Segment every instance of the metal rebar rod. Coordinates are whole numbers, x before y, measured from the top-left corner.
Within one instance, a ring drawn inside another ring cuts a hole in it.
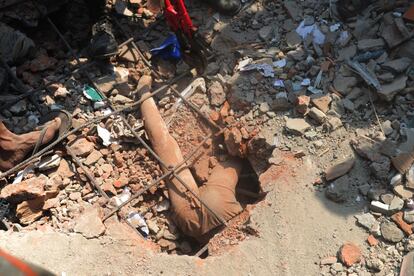
[[[131,38],[128,39],[122,43],[118,45],[118,48],[120,48],[130,43],[135,39],[131,37]]]
[[[129,129],[133,134],[138,141],[143,145],[160,164],[163,167],[168,170],[170,170],[158,155],[134,130],[128,123],[125,118],[122,114],[118,115],[121,117],[124,123]],[[191,190],[182,178],[174,171],[173,170],[173,175],[180,183],[182,185],[210,212],[213,215],[222,223],[226,226],[226,221],[213,210],[192,190]],[[198,149],[193,151],[194,154],[198,151],[199,147]]]
[[[180,80],[189,74],[191,74],[191,71],[187,71],[176,77],[172,80],[157,89],[150,94],[143,98],[142,98],[135,102],[118,109],[115,109],[112,113],[98,117],[92,119],[69,132],[62,136],[34,155],[23,161],[12,168],[5,172],[0,174],[0,179],[3,179],[11,174],[17,172],[21,168],[31,163],[32,161],[41,156],[50,150],[59,143],[68,137],[69,135],[74,134],[78,131],[93,124],[95,124],[109,117],[136,107],[140,105],[144,101],[160,93],[166,89],[172,84]],[[133,93],[136,93],[136,89]]]
[[[89,180],[95,188],[100,194],[102,196],[106,199],[108,200],[110,199],[109,197],[102,189],[90,172],[89,169],[86,168],[79,159],[73,152],[70,148],[71,147],[66,146],[66,150],[68,154],[72,157],[72,160],[82,169]]]
[[[83,70],[95,64],[95,62],[91,62],[84,64],[80,65],[76,65],[70,72],[62,74],[53,81],[47,84],[42,84],[37,88],[36,89],[32,89],[24,93],[19,95],[14,99],[7,101],[7,102],[0,106],[0,110],[3,110],[25,98],[30,96],[43,90],[48,86],[53,83],[56,83],[69,76],[75,73],[79,70]],[[58,70],[64,68],[65,65],[62,65],[55,69]]]
[[[228,223],[215,212],[195,193],[194,193],[182,179],[181,177],[174,172],[173,175],[192,195],[198,199],[200,203],[224,225]],[[197,113],[209,123],[214,127],[219,130],[221,130],[221,128],[211,120],[204,115],[201,111],[186,99],[173,87],[170,89],[176,94]],[[138,46],[132,40],[131,44],[139,54],[149,69],[152,69],[152,65],[145,57],[142,53]],[[144,142],[143,144],[150,152],[160,163],[164,168],[168,169],[156,153]],[[121,24],[114,18],[114,21],[124,34],[126,37],[127,35]],[[159,73],[154,70],[151,70],[159,77],[161,77]],[[138,136],[136,136],[137,139],[142,141],[142,139]],[[134,132],[131,126],[131,130],[134,134]]]
[[[179,164],[173,169],[163,174],[162,176],[155,180],[138,193],[133,196],[129,199],[113,210],[103,218],[105,220],[117,212],[123,207],[133,200],[133,199],[137,198],[144,193],[154,186],[159,184],[161,181],[170,176],[176,171],[181,169],[183,165],[187,163],[198,151],[213,135],[212,133],[211,135],[207,136],[197,147],[193,152],[193,153],[188,156]]]
[[[191,103],[184,98],[174,87],[171,87],[172,91],[176,94],[197,113],[203,118],[206,119],[209,124],[221,130],[221,128],[216,125],[213,121],[208,118],[197,108]],[[136,49],[141,57],[150,69],[152,69],[152,65],[147,61],[145,57],[135,43],[136,42],[132,42],[133,47]],[[198,257],[205,252],[208,248],[208,242],[204,247],[199,250],[196,255]],[[120,24],[115,19],[115,21],[119,27],[123,32],[126,37],[126,33]],[[222,222],[225,228],[228,226],[226,221]],[[152,70],[154,74],[155,74],[159,77],[160,75],[154,70]],[[173,175],[181,182],[179,178],[178,178],[176,174]],[[185,188],[191,192],[193,192],[187,187]],[[187,185],[183,183],[181,183],[185,186]]]
[[[121,31],[126,38],[132,38],[131,45],[137,50],[139,55],[147,67],[153,70],[152,68],[152,64],[148,61],[140,50],[138,46],[136,44],[134,40],[136,40],[131,36],[133,35],[128,35],[124,28],[119,22],[116,18],[113,18],[113,22],[115,22],[115,23]]]
[[[156,95],[162,91],[166,87],[162,87],[158,89],[145,97],[131,104],[115,110],[111,113],[94,118],[61,136],[57,138],[54,142],[51,143],[43,149],[38,152],[5,172],[0,174],[0,180],[8,176],[13,173],[17,172],[21,168],[29,164],[34,160],[42,156],[42,155],[50,150],[59,143],[65,139],[70,135],[74,134],[80,130],[93,124],[99,123],[101,121],[105,119],[132,108],[134,108],[139,105],[144,101]]]
[[[197,253],[193,256],[197,257],[200,257],[204,252],[208,250],[209,243],[206,243],[201,249],[200,248],[198,252],[197,250]]]
[[[117,115],[123,118],[124,122],[133,133],[136,138],[144,143],[143,144],[152,154],[160,163],[163,166],[172,173],[177,180],[195,197],[199,200],[202,205],[215,216],[219,219],[222,224],[226,226],[227,222],[213,211],[198,195],[193,192],[181,178],[176,174],[174,170],[165,166],[165,165],[159,157],[136,133],[133,129],[128,123],[120,111]],[[51,26],[63,41],[71,53],[73,57],[77,59],[78,63],[80,63],[80,61],[71,47],[64,37],[60,32],[56,26],[50,19],[49,17],[46,17]],[[142,53],[135,43],[136,42],[132,41],[132,45],[137,50],[148,67],[151,68],[151,64],[147,61]],[[101,95],[105,95],[99,91],[99,89],[92,80],[88,73],[85,74],[89,80],[95,87]],[[194,105],[190,105],[194,110],[199,111]],[[179,96],[181,96],[179,92],[176,91]],[[188,103],[185,98],[183,101]],[[172,86],[171,89],[176,90]],[[116,23],[120,26],[119,22]],[[207,122],[210,122],[209,118]],[[214,125],[216,123],[212,122]],[[109,104],[112,106],[112,103]],[[155,74],[159,75],[158,73]],[[220,129],[220,127],[217,128]]]
[[[133,229],[135,233],[137,233],[138,236],[140,236],[140,238],[144,239],[144,236],[140,233],[142,232],[137,231],[139,230],[135,228],[127,219],[123,219],[126,224]]]
[[[170,169],[143,139],[134,131],[133,127],[129,124],[125,118],[122,113],[116,114],[121,118],[123,122],[127,127],[133,134],[138,141],[142,144],[161,165],[163,167],[168,170]],[[223,224],[226,225],[226,221],[207,205],[197,194],[192,191],[181,177],[173,171],[173,175],[203,206]],[[86,76],[90,82],[94,87],[108,102],[110,107],[113,108],[113,104],[108,100],[87,72],[85,72]],[[67,47],[70,47],[69,43],[66,40]],[[65,39],[62,34],[60,35],[61,39]],[[197,108],[194,109],[202,113]],[[53,22],[49,20],[50,23],[53,24]],[[70,53],[74,53],[73,49]],[[58,31],[56,27],[54,29]],[[178,95],[182,96],[180,95],[177,90]],[[187,101],[184,98],[183,101]],[[139,49],[136,50],[139,51]]]

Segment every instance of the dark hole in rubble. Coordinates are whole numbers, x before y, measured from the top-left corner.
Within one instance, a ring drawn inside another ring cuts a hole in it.
[[[238,201],[244,209],[247,205],[256,204],[264,199],[265,195],[261,191],[260,185],[257,174],[254,171],[249,161],[247,160],[243,160],[243,166],[236,189],[236,197]],[[203,259],[207,258],[209,255],[208,249],[202,253],[199,257]],[[194,245],[199,249],[203,246],[196,243],[195,241]],[[243,231],[243,234],[249,235],[248,231]],[[196,253],[197,251],[193,252]]]
[[[167,192],[167,188],[163,187],[154,194],[147,192],[144,196],[143,201],[140,205],[149,205],[147,214],[142,214],[144,218],[147,217],[152,217],[147,221],[150,228],[150,233],[146,238],[161,247],[161,251],[169,254],[186,255],[194,255],[207,244],[201,244],[193,238],[188,236],[177,228],[170,218],[170,212],[157,212],[157,206],[159,206],[159,201],[156,203],[159,198],[159,192],[163,190],[162,195],[166,196]],[[264,195],[261,191],[257,175],[254,171],[249,161],[246,158],[243,162],[243,166],[236,189],[236,198],[244,209],[247,205],[255,204],[263,199]],[[249,235],[252,234],[242,229],[243,224],[235,226],[240,230],[240,235]],[[198,257],[203,258],[207,258],[209,254],[207,249]],[[215,233],[219,233],[223,228],[219,227],[216,229],[211,230]],[[151,222],[155,221],[160,222],[155,225]],[[138,229],[144,236],[146,234]],[[239,239],[239,237],[235,237],[235,239]]]

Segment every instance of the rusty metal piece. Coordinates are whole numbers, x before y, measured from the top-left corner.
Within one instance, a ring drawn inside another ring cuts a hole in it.
[[[139,192],[131,197],[131,198],[123,203],[119,206],[118,206],[105,216],[103,220],[104,221],[116,213],[123,207],[130,203],[133,200],[137,198],[143,194],[151,188],[159,184],[160,184],[160,182],[168,177],[170,177],[175,170],[178,170],[188,162],[201,148],[213,135],[209,135],[197,146],[193,153],[188,156],[184,159],[182,163],[178,164],[175,168],[164,174],[160,177],[152,182]]]

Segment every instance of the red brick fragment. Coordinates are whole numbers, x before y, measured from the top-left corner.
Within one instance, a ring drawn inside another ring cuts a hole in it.
[[[406,223],[403,219],[403,212],[399,212],[395,214],[391,217],[391,218],[407,236],[413,234],[412,227],[411,225]]]
[[[379,244],[379,242],[373,235],[369,235],[367,239],[368,244],[371,246],[375,246]]]
[[[339,257],[342,263],[349,267],[356,263],[359,263],[362,259],[362,253],[360,248],[356,244],[352,243],[346,243],[340,248]]]

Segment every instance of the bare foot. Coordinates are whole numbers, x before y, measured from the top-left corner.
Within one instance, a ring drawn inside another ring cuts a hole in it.
[[[41,131],[35,131],[25,134],[17,135],[9,131],[0,120],[0,170],[3,171],[9,170],[19,163],[25,158],[27,154],[33,150],[35,146],[41,135]],[[45,126],[47,129],[43,138],[42,145],[46,144],[52,140],[59,128],[61,124],[61,118],[55,118],[55,119],[46,124]]]

